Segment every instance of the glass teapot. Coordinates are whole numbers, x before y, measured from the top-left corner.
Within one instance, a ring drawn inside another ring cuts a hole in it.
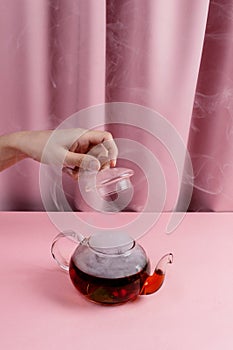
[[[143,248],[125,232],[110,232],[101,231],[94,234],[87,238],[73,231],[59,233],[55,238],[51,247],[51,252],[53,257],[61,268],[69,272],[70,277],[73,284],[77,290],[91,301],[107,305],[120,304],[133,300],[138,296],[150,294],[155,292],[160,288],[163,283],[167,264],[173,262],[173,255],[170,253],[163,256],[159,261],[152,275],[151,274],[150,262]],[[70,238],[78,245],[68,262],[61,253],[61,243],[63,238]]]

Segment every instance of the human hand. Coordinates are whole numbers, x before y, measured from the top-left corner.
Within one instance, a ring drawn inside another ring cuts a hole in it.
[[[64,171],[77,180],[79,168],[95,171],[108,167],[114,167],[116,164],[117,153],[118,153],[116,145],[110,133],[105,131],[88,130],[78,129],[72,129],[37,131],[25,131],[12,134],[9,135],[10,149],[16,150],[21,159],[28,157],[43,163],[50,164],[54,164],[62,166]]]

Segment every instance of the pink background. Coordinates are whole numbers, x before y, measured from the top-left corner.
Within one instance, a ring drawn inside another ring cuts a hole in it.
[[[176,127],[190,150],[194,167],[194,191],[190,211],[229,211],[233,209],[232,91],[233,5],[231,0],[173,0],[129,0],[125,1],[111,0],[20,0],[0,0],[0,134],[21,130],[53,128],[70,115],[84,108],[106,102],[131,102],[140,104],[158,111]],[[1,329],[0,345],[1,349],[60,349],[76,347],[83,349],[122,349],[134,346],[134,350],[149,349],[232,349],[233,288],[232,279],[232,214],[189,213],[176,231],[168,237],[164,233],[169,214],[163,214],[157,226],[140,241],[150,256],[153,267],[164,253],[171,251],[174,255],[174,264],[169,267],[164,286],[154,295],[141,297],[135,302],[112,308],[91,304],[76,293],[67,275],[59,270],[50,256],[50,244],[57,231],[45,213],[27,213],[1,212],[0,257],[1,283],[0,289]],[[0,211],[23,210],[35,211],[43,210],[39,191],[38,164],[30,160],[26,160],[0,174]],[[174,173],[163,149],[157,143],[155,148],[167,177],[169,192],[165,210],[172,210],[170,199],[174,185]],[[115,136],[128,137],[130,131],[123,128],[111,128]],[[134,137],[150,149],[152,140],[139,133]],[[137,214],[119,214],[119,223]],[[72,193],[74,186],[69,180],[67,186]],[[101,221],[96,214],[91,213],[93,220]],[[107,123],[107,119],[100,118],[99,123]],[[79,213],[83,219],[87,214]]]
[[[156,110],[175,126],[181,135],[191,154],[194,170],[194,191],[190,207],[190,211],[233,211],[233,189],[231,182],[233,175],[232,106],[232,63],[233,43],[232,39],[233,23],[232,17],[233,5],[232,0],[173,0],[149,0],[145,1],[135,0],[120,1],[114,0],[49,0],[0,0],[0,102],[1,108],[0,133],[4,134],[19,130],[53,128],[70,115],[84,108],[107,102],[127,102],[136,103]],[[38,164],[28,159],[0,174],[0,210],[43,210],[38,185]],[[159,142],[154,145],[150,137],[139,132],[134,133],[129,129],[114,127],[109,129],[118,137],[131,137],[154,150],[165,173],[168,189],[167,201],[164,210],[172,211],[172,198],[175,186],[172,163]],[[68,192],[74,202],[74,184],[66,179]],[[141,197],[134,197],[133,209],[139,210]],[[101,124],[107,123],[109,117],[103,118],[97,117],[97,121]],[[26,192],[18,183],[27,184]],[[79,197],[75,202],[79,210]],[[92,127],[88,122],[83,127]],[[137,179],[141,180],[141,174],[137,174]]]
[[[168,236],[163,232],[168,221],[169,214],[163,214],[157,226],[141,239],[140,243],[146,250],[153,267],[164,253],[171,251],[174,255],[174,263],[168,266],[166,278],[163,286],[157,293],[150,296],[141,296],[135,302],[113,307],[104,307],[91,303],[78,294],[72,285],[67,274],[59,269],[50,254],[50,245],[57,231],[49,220],[46,213],[1,213],[0,257],[1,293],[0,303],[1,315],[0,327],[1,331],[0,344],[1,349],[14,349],[21,350],[62,349],[66,348],[115,350],[132,348],[136,350],[147,349],[186,349],[231,350],[233,346],[232,331],[233,304],[232,299],[233,292],[232,237],[233,216],[229,213],[189,213],[175,232]],[[135,218],[136,213],[117,213],[119,224]],[[88,214],[78,213],[79,217],[86,220]],[[101,221],[101,216],[92,214],[96,221]]]
[[[120,1],[112,0],[75,0],[71,1],[61,0],[23,0],[19,2],[12,0],[0,0],[0,65],[1,69],[0,90],[1,108],[0,129],[2,134],[24,129],[39,129],[54,128],[64,119],[83,108],[106,102],[127,102],[136,103],[156,110],[175,126],[187,145],[196,86],[200,66],[208,12],[209,0],[176,0],[172,1],[154,0],[141,1],[137,0]],[[1,174],[0,189],[1,193],[0,210],[43,210],[38,185],[38,173],[39,165],[32,161],[26,160]],[[165,173],[168,187],[168,197],[165,210],[173,210],[174,172],[171,161],[159,141],[152,146]],[[137,131],[132,138],[151,148],[151,138]],[[132,131],[114,127],[110,129],[114,135],[128,138]],[[66,186],[73,197],[74,185],[70,183]],[[108,115],[105,120],[96,116],[97,120],[100,124],[108,121]],[[135,196],[134,209],[141,199]],[[27,184],[26,192],[18,183]],[[87,123],[81,127],[92,127]]]

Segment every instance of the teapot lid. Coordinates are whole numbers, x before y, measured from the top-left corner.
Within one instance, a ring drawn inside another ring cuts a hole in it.
[[[98,232],[97,232],[90,237],[89,240],[89,247],[101,253],[106,254],[121,254],[126,252],[130,249],[134,247],[135,243],[133,239],[126,233],[121,231],[117,232],[107,231],[109,232],[104,231]]]
[[[130,180],[130,178],[134,173],[135,172],[131,169],[125,168],[108,168],[98,172],[96,175],[96,183],[93,183],[90,178],[89,180],[89,184],[86,186],[85,190],[88,192],[96,188],[99,192],[101,196],[106,196],[119,193],[120,192],[132,187]],[[88,171],[86,175],[88,178]],[[89,178],[92,176],[90,174]]]

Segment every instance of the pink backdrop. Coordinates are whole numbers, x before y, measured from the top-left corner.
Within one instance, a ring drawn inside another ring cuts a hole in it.
[[[211,1],[205,36],[205,40],[203,50],[195,98],[192,120],[190,128],[189,147],[193,162],[195,181],[195,185],[192,202],[190,207],[193,210],[233,211],[233,188],[232,184],[233,172],[233,72],[233,67],[232,63],[233,51],[233,2],[229,0],[217,1]]]
[[[233,210],[233,189],[231,185],[233,144],[232,140],[232,57],[232,4],[230,0],[219,1],[198,0],[194,1],[184,0],[130,0],[126,1],[106,0],[34,0],[0,0],[0,94],[1,108],[0,129],[2,134],[25,129],[43,129],[56,127],[61,121],[81,109],[106,102],[132,102],[151,108],[159,112],[176,127],[190,151],[194,167],[194,191],[189,210]],[[0,210],[43,210],[39,190],[39,164],[29,160],[25,160],[0,174]],[[168,190],[165,210],[171,210],[173,206],[174,177],[170,161],[158,142],[151,146],[151,138],[138,131],[133,138],[155,151],[166,175]],[[129,137],[131,131],[111,125],[110,129],[116,137]],[[140,191],[137,191],[133,205],[134,211],[140,203]],[[67,192],[73,193],[74,184],[67,179]],[[99,123],[109,122],[100,118]]]

